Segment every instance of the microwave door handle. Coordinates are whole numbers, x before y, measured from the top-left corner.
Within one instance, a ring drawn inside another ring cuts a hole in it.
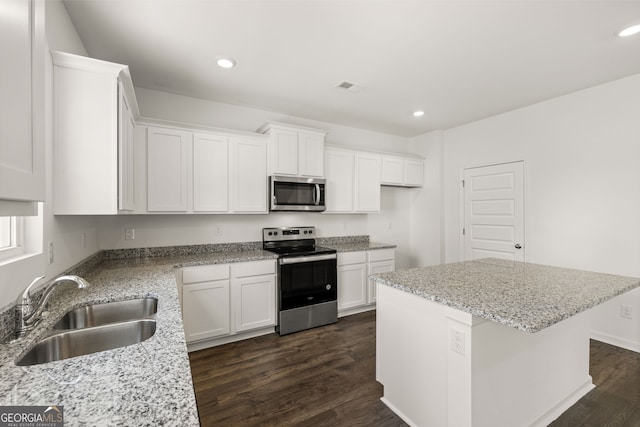
[[[320,186],[319,184],[315,184],[314,205],[318,206],[320,202]]]

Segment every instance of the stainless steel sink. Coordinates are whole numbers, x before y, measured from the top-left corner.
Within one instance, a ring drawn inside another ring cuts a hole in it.
[[[144,318],[153,315],[157,312],[157,307],[158,299],[151,297],[115,302],[89,305],[72,310],[68,312],[54,325],[53,330],[59,330],[78,329],[87,328],[104,325],[112,323]]]
[[[148,318],[108,324],[100,326],[58,332],[41,340],[24,356],[15,364],[19,366],[27,366],[60,360],[117,348],[143,342],[153,336],[156,330],[156,323],[155,319]]]

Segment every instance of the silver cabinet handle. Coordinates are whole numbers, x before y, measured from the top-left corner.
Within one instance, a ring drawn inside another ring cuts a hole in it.
[[[521,249],[522,248],[521,244],[517,243],[514,247],[517,249]]]

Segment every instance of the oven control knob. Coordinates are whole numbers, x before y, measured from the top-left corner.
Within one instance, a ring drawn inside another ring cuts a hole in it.
[[[278,232],[276,231],[272,233],[274,234],[272,235],[277,236],[278,234]]]
[[[272,232],[268,232],[269,237],[270,236],[274,234]]]
[[[308,233],[311,234],[313,233],[313,230],[309,230]]]
[[[331,290],[332,286],[331,284],[327,284],[326,286],[326,290]]]

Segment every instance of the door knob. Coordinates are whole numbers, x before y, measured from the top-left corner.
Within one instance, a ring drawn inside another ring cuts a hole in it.
[[[517,243],[514,247],[517,249],[521,249],[522,248],[521,244]]]

